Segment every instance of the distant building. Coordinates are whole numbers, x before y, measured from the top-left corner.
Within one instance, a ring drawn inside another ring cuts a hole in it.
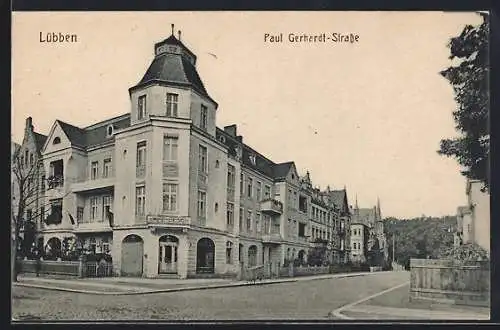
[[[455,235],[455,245],[471,243],[475,243],[479,245],[489,252],[490,250],[490,196],[486,191],[482,191],[483,185],[481,181],[477,180],[467,180],[466,187],[467,205],[458,207],[457,212],[457,231]]]
[[[374,253],[381,256],[384,259],[379,262],[386,262],[388,258],[388,245],[386,239],[383,220],[381,215],[380,202],[381,201],[377,200],[377,205],[372,208],[359,208],[356,199],[356,204],[352,211],[353,215],[351,225],[351,253],[353,261],[364,262],[368,261],[368,253]]]

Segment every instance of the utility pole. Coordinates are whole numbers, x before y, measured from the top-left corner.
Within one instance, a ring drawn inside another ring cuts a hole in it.
[[[393,256],[393,265],[395,261],[395,233],[393,233],[393,238],[392,236],[393,240],[392,248],[393,252],[392,250]]]

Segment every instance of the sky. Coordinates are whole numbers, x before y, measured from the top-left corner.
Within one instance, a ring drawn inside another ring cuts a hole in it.
[[[31,115],[36,132],[48,134],[56,118],[82,127],[131,111],[128,89],[139,82],[153,58],[153,45],[171,35],[171,23],[182,32],[182,40],[198,57],[197,68],[208,92],[218,103],[217,127],[235,124],[244,142],[275,162],[295,161],[299,174],[309,171],[314,185],[324,188],[347,189],[350,204],[354,205],[356,197],[360,207],[373,207],[379,197],[383,217],[393,216],[402,218],[453,215],[459,205],[465,204],[465,180],[456,161],[437,155],[440,139],[457,136],[452,114],[456,107],[452,86],[438,73],[450,65],[448,41],[459,34],[466,24],[479,24],[481,19],[473,13],[411,12],[74,12],[12,12],[12,140],[22,142],[25,118]],[[289,33],[300,34],[341,33],[359,35],[358,43],[290,43],[287,38]],[[40,32],[77,34],[77,43],[40,43]],[[283,35],[283,43],[264,42],[265,33]]]

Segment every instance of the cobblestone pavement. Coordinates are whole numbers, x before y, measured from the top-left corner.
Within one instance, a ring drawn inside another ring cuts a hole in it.
[[[331,320],[330,311],[370,295],[408,281],[408,272],[393,272],[366,276],[294,282],[259,286],[251,286],[180,292],[127,296],[103,296],[55,291],[23,287],[13,287],[12,317],[16,320],[168,320],[275,320],[303,319]]]

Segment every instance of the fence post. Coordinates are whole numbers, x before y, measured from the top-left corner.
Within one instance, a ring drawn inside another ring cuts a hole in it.
[[[290,277],[293,277],[294,275],[294,267],[293,262],[290,262],[288,268],[289,266],[288,272]]]
[[[80,278],[84,278],[85,276],[85,260],[84,255],[80,255],[79,257],[79,261],[78,274]]]
[[[244,276],[243,272],[244,272],[243,262],[239,262],[239,270],[237,278],[239,281],[243,280]]]

